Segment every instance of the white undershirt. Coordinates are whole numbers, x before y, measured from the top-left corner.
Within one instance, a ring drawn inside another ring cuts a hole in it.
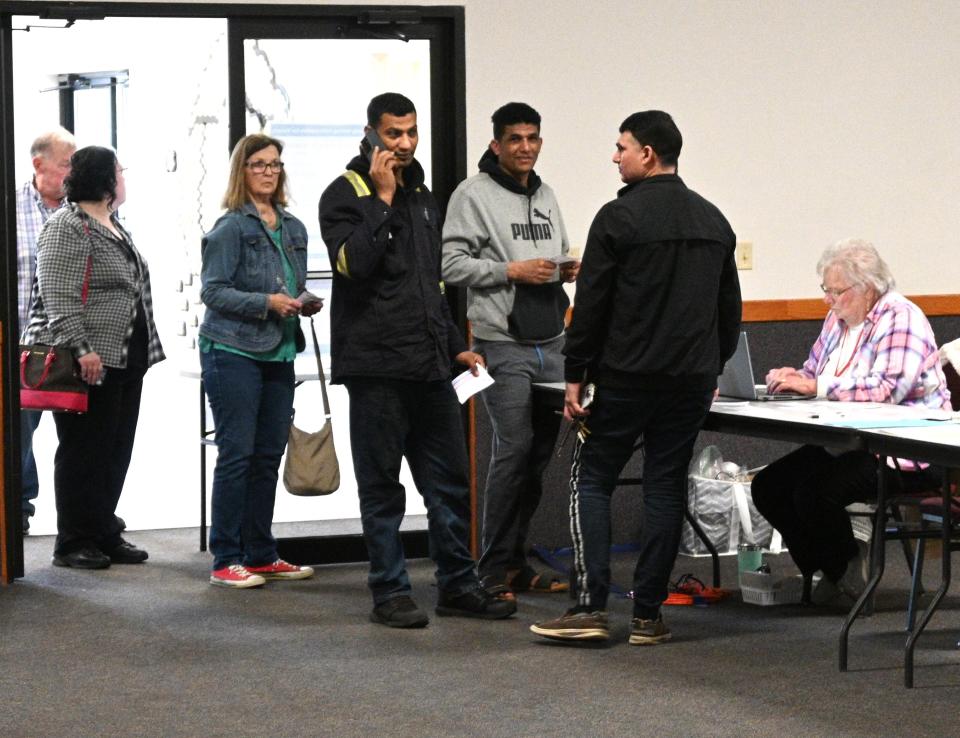
[[[844,336],[833,351],[828,356],[827,361],[817,379],[817,398],[826,398],[827,389],[837,378],[851,375],[856,364],[854,357],[859,350],[862,337],[863,322],[855,326],[847,326]]]

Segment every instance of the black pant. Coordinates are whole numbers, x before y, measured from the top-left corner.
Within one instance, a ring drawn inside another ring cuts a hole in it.
[[[351,448],[357,483],[364,537],[370,559],[369,585],[376,606],[411,591],[399,529],[405,512],[406,492],[399,480],[402,459],[406,457],[415,486],[422,496],[427,512],[430,556],[437,565],[436,577],[439,590],[456,594],[475,588],[479,582],[469,548],[469,498],[466,448],[459,406],[450,381],[427,382],[357,377],[345,381],[349,393]]]
[[[759,472],[752,482],[751,489],[753,500],[758,510],[781,533],[795,563],[803,574],[811,575],[820,570],[834,582],[839,580],[847,567],[847,562],[858,553],[846,505],[876,499],[878,479],[878,462],[876,457],[864,451],[851,451],[835,457],[819,446],[803,446],[774,462]],[[886,469],[890,494],[933,489],[939,484],[933,468],[922,471],[899,473],[892,469]]]
[[[90,545],[108,551],[120,544],[122,528],[114,515],[124,483],[132,452],[138,419],[144,370],[109,368],[102,385],[90,387],[87,414],[54,413],[59,443],[55,456],[54,477],[58,532],[54,551],[60,556]]]
[[[605,610],[610,586],[611,498],[622,470],[633,454],[636,441],[642,436],[644,443],[643,489],[643,517],[639,540],[639,553],[633,579],[634,617],[655,619],[667,594],[668,581],[677,555],[686,500],[688,468],[696,439],[710,407],[712,391],[660,391],[598,387],[591,413],[585,421],[585,440],[577,443],[570,479],[570,510],[579,606],[595,610]]]

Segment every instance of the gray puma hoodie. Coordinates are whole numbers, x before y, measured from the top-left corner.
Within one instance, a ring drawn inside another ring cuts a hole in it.
[[[495,154],[488,149],[479,162],[480,172],[459,185],[449,200],[443,232],[442,277],[448,284],[468,286],[467,314],[474,336],[481,339],[533,343],[555,338],[563,333],[563,317],[569,303],[558,277],[545,285],[512,284],[507,278],[507,262],[538,258],[550,258],[569,253],[569,243],[559,207],[552,189],[531,171],[526,189],[500,169]]]

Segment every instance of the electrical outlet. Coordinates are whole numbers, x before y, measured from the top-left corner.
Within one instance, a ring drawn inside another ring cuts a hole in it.
[[[736,244],[736,264],[738,270],[753,270],[753,242],[739,241]]]

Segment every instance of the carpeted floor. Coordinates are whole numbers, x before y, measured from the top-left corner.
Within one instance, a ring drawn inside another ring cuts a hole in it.
[[[565,596],[523,595],[516,618],[495,623],[433,616],[425,631],[397,631],[369,623],[364,564],[321,567],[313,580],[269,584],[261,590],[227,591],[207,585],[209,556],[196,551],[196,530],[133,532],[128,538],[151,551],[149,563],[89,573],[50,566],[51,538],[26,539],[27,577],[0,591],[0,736],[501,736],[957,736],[955,700],[960,696],[959,599],[950,596],[919,645],[916,690],[902,688],[903,611],[908,583],[902,555],[892,547],[876,615],[857,624],[851,641],[851,673],[837,672],[837,637],[842,612],[795,606],[761,608],[740,603],[738,595],[717,606],[667,608],[666,617],[675,641],[646,649],[626,645],[630,602],[619,598],[610,605],[613,633],[609,645],[569,647],[538,640],[526,627],[570,606]],[[432,611],[435,598],[429,561],[415,561],[410,567],[417,600]],[[680,558],[675,572],[710,576],[707,560]],[[616,556],[615,580],[626,586],[633,563],[629,555]],[[735,582],[735,559],[724,559],[725,583]],[[785,555],[773,563],[776,570],[790,569]]]

